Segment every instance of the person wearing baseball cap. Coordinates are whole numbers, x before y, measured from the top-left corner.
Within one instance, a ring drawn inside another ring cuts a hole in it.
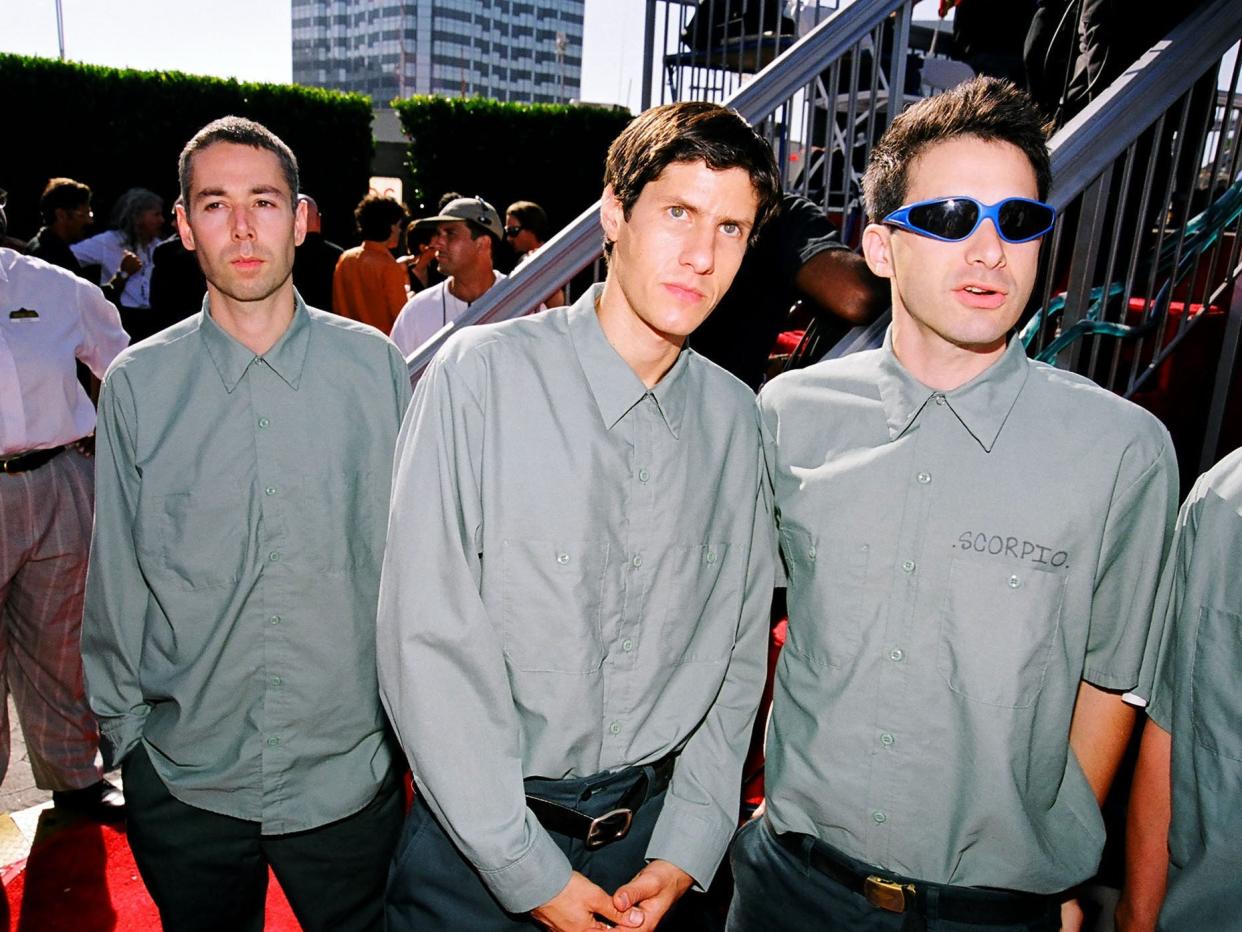
[[[458,197],[443,206],[439,214],[424,221],[437,223],[437,231],[431,242],[440,271],[447,276],[445,280],[414,295],[403,307],[392,327],[391,337],[403,354],[407,357],[443,327],[463,314],[472,304],[505,276],[493,268],[493,253],[503,236],[503,229],[499,215],[495,208],[481,197]]]

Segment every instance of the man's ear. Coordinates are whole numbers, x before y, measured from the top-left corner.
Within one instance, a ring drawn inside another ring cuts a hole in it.
[[[616,196],[611,185],[607,185],[604,190],[601,198],[600,219],[606,240],[610,242],[616,242],[621,227],[625,221],[623,204]]]
[[[295,207],[295,217],[294,234],[295,246],[301,245],[304,241],[307,232],[308,214],[308,205],[305,200],[297,199]]]
[[[892,231],[884,225],[872,223],[865,228],[862,237],[862,247],[863,255],[871,272],[877,276],[890,279],[894,277],[891,249],[891,239]]]
[[[184,247],[190,251],[195,251],[195,246],[193,233],[189,223],[187,213],[183,205],[177,205],[175,208],[175,220],[179,236]]]

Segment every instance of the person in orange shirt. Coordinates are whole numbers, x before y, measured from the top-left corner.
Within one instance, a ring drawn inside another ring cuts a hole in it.
[[[406,216],[403,206],[391,197],[369,194],[359,203],[355,211],[356,224],[364,242],[359,246],[346,250],[338,260],[333,283],[333,310],[340,315],[374,326],[387,336],[407,297],[407,275],[389,251],[398,244],[402,224]]]

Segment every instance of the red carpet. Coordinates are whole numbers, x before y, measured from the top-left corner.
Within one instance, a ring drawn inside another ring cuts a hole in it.
[[[22,932],[159,932],[158,913],[140,878],[123,832],[89,823],[62,824],[48,811],[41,816],[36,841],[22,871],[17,864],[4,869],[4,894],[8,904],[0,903],[0,928]],[[300,928],[277,882],[272,878],[268,889],[266,930],[270,932],[299,932]]]

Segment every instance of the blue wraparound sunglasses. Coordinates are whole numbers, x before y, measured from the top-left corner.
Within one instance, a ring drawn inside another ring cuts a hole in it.
[[[1007,198],[989,206],[965,195],[928,200],[902,206],[884,218],[882,223],[945,242],[957,242],[970,237],[985,219],[990,219],[1002,240],[1015,244],[1027,242],[1045,235],[1053,226],[1056,215],[1055,207],[1038,201],[1017,197]]]

